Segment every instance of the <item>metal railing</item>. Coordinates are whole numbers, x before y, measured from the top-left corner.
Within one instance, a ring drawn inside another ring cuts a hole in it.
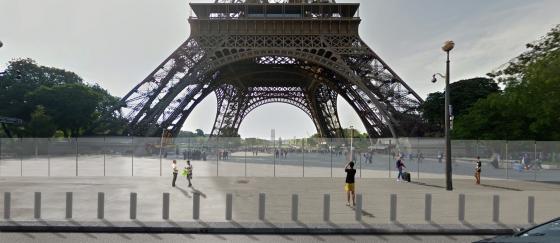
[[[353,149],[348,139],[296,139],[271,141],[258,139],[224,138],[209,138],[203,137],[167,139],[161,147],[161,138],[132,137],[98,137],[94,138],[0,138],[0,176],[168,176],[171,172],[170,166],[171,160],[178,160],[180,168],[184,165],[184,160],[192,160],[197,176],[277,177],[345,177],[343,167],[351,158],[356,162],[357,177],[368,178],[396,178],[395,159],[401,155],[413,180],[425,178],[443,178],[444,171],[443,154],[444,140],[439,138],[360,139],[353,139]],[[474,162],[479,155],[483,163],[482,178],[491,178],[548,181],[560,181],[560,142],[521,141],[452,140],[453,173],[456,178],[472,178],[474,171]]]

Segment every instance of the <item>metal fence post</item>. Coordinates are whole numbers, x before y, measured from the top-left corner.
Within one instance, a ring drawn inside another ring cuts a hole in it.
[[[330,194],[324,194],[323,207],[323,221],[328,222],[330,221]]]
[[[391,149],[392,144],[392,140],[390,139],[389,138],[388,156],[388,166],[389,164],[388,171],[388,178],[391,178],[391,161],[392,147]]]
[[[261,220],[261,221],[265,219],[265,215],[266,195],[264,193],[260,193],[259,196],[258,216],[259,220]]]
[[[193,196],[193,219],[195,220],[199,220],[200,218],[200,193],[194,193]]]
[[[331,174],[330,175],[332,179],[333,176],[333,165],[332,150],[332,146],[333,142],[331,137],[330,139],[330,144],[329,148],[330,154],[330,164],[331,162],[330,170]]]
[[[103,154],[103,162],[104,174],[102,175],[106,176],[106,150],[105,152],[106,148],[106,136],[104,136],[103,144],[102,148]]]
[[[134,176],[134,136],[131,136],[131,148],[132,146],[131,155],[131,176]]]
[[[20,176],[23,176],[23,140],[24,139],[20,138],[20,150],[19,148],[20,154]]]
[[[302,141],[302,177],[305,177],[305,142],[303,138]]]
[[[167,220],[169,219],[169,214],[170,198],[170,194],[168,193],[163,193],[162,210],[162,219]]]
[[[533,224],[534,224],[535,221],[534,220],[535,201],[535,200],[534,196],[529,196],[528,199],[528,223]]]
[[[534,162],[535,160],[534,164],[536,165],[537,162],[538,164],[537,157],[537,143],[535,140],[534,145]],[[537,170],[535,169],[533,169],[534,173],[534,181],[537,181]]]
[[[499,215],[500,199],[499,195],[494,195],[493,198],[493,222],[499,222]]]
[[[41,192],[35,192],[34,195],[34,218],[36,219],[40,219],[41,217]]]
[[[397,195],[395,194],[391,194],[390,197],[390,221],[392,222],[396,222],[397,218]]]
[[[76,151],[76,158],[75,160],[76,164],[75,169],[76,167],[76,176],[78,176],[79,172],[78,174],[79,163],[78,165],[79,149],[79,144],[78,137],[75,138],[76,147],[75,145]]]
[[[71,219],[73,215],[73,193],[71,192],[66,192],[66,209],[65,218],[67,219]]]
[[[460,222],[464,222],[465,220],[465,195],[463,194],[459,194],[458,209],[458,219]]]
[[[97,218],[100,219],[104,219],[104,204],[105,194],[102,192],[98,192],[98,203]]]
[[[137,218],[137,193],[133,192],[131,193],[130,194],[130,219],[134,220],[135,219]]]
[[[47,153],[48,169],[48,176],[49,178],[51,173],[51,169],[50,152],[50,138],[47,138]]]
[[[432,195],[430,194],[425,194],[425,221],[430,222],[431,222],[432,218],[431,219],[432,211]]]
[[[298,194],[292,194],[292,208],[291,215],[292,221],[298,221],[298,203],[299,199]]]
[[[229,221],[233,219],[232,218],[233,196],[231,193],[227,193],[229,194],[226,194],[226,210],[225,215],[226,213],[225,219]]]
[[[505,161],[506,165],[506,179],[509,179],[509,165],[508,148],[508,142],[506,139],[505,143],[506,141],[505,148],[505,153],[506,157]]]
[[[363,202],[363,198],[362,194],[357,194],[356,197],[355,218],[357,222],[362,220],[362,212]]]
[[[5,192],[4,195],[4,219],[10,219],[11,205],[11,193],[9,192]]]

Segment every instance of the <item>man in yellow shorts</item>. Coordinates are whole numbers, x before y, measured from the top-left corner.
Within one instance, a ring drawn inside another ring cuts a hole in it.
[[[355,162],[351,161],[345,166],[346,177],[345,186],[345,190],[347,193],[347,206],[350,206],[350,199],[352,193],[352,201],[354,206],[356,205],[355,202],[355,178],[356,170],[352,167],[354,167],[354,163]]]

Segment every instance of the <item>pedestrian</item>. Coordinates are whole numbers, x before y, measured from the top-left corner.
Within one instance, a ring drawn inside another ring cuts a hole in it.
[[[347,193],[347,206],[350,206],[350,198],[352,195],[352,201],[354,206],[356,205],[355,202],[355,178],[356,170],[352,167],[354,167],[354,163],[355,162],[351,161],[345,166],[346,177],[345,184],[345,190]]]
[[[401,179],[404,180],[403,173],[403,168],[406,168],[405,164],[404,166],[403,158],[401,155],[396,162],[396,167],[398,170],[398,172],[397,181],[401,181]]]
[[[188,159],[186,162],[186,166],[183,171],[182,175],[185,176],[188,182],[188,187],[192,187],[192,183],[191,182],[193,174],[193,167]]]
[[[176,160],[173,160],[172,165],[172,173],[173,177],[172,182],[172,187],[175,187],[176,179],[177,179],[178,169],[176,162]]]
[[[475,174],[476,184],[478,184],[479,186],[480,182],[481,170],[481,165],[482,167],[481,161],[479,156],[477,156],[477,159],[475,169]]]

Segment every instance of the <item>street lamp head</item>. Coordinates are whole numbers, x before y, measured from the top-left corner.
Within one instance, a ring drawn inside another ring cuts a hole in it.
[[[449,40],[447,41],[446,41],[442,47],[442,49],[444,52],[448,52],[450,51],[454,48],[455,44],[453,41]]]
[[[3,45],[3,44],[0,40],[0,49]]]
[[[437,81],[436,75],[435,73],[432,77],[431,81],[432,83],[436,83]]]

